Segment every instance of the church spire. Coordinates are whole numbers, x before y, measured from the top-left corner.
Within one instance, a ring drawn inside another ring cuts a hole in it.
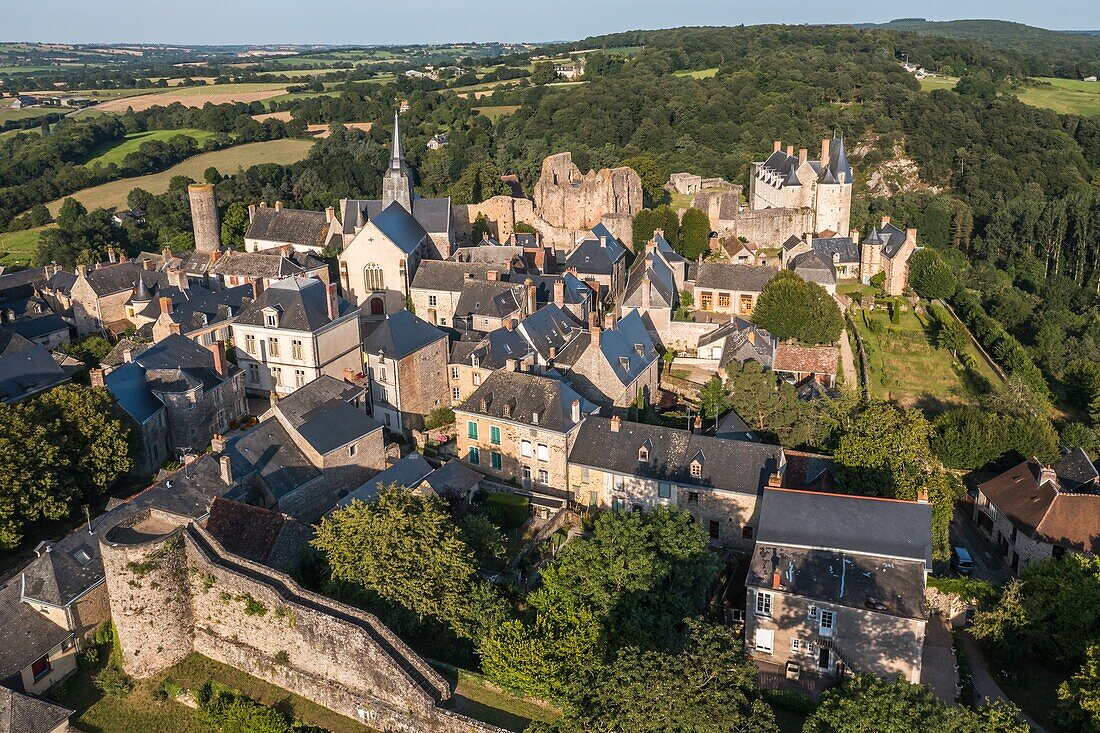
[[[394,118],[394,127],[391,150],[391,156],[390,167],[391,171],[398,170],[403,171],[406,165],[404,152],[400,134],[398,111],[395,111]]]
[[[398,112],[395,112],[390,167],[383,178],[382,199],[382,209],[384,210],[395,201],[401,205],[411,214],[413,197],[411,180],[409,174],[402,144],[399,125]]]

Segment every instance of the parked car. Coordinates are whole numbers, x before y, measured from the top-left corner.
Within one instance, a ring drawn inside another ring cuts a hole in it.
[[[974,568],[972,558],[969,552],[965,547],[957,546],[953,546],[951,552],[951,568],[960,575],[968,578],[973,572]]]

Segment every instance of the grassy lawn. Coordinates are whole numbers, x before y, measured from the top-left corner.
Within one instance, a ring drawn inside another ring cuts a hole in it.
[[[200,146],[208,139],[215,137],[216,133],[197,129],[178,129],[174,130],[156,130],[126,135],[122,142],[110,142],[94,148],[84,165],[107,165],[113,163],[119,166],[127,154],[137,151],[141,144],[148,141],[161,141],[166,142],[177,135],[184,135],[194,138]]]
[[[1037,83],[1029,85],[1018,92],[1018,98],[1023,102],[1032,106],[1049,109],[1059,113],[1087,116],[1100,115],[1100,83],[1056,78],[1041,78],[1032,80]]]
[[[168,188],[170,179],[181,174],[200,181],[206,168],[213,166],[225,175],[240,169],[263,163],[276,163],[287,165],[302,159],[313,145],[312,141],[288,139],[270,141],[252,143],[194,156],[160,173],[122,179],[79,191],[71,195],[89,209],[119,207],[125,206],[128,193],[135,188],[142,188],[154,194],[164,193]],[[59,211],[63,198],[47,204],[54,215]]]
[[[23,120],[41,117],[51,114],[66,111],[65,108],[51,107],[35,107],[15,109],[5,106],[0,108],[0,123],[10,120]]]
[[[37,247],[38,241],[44,227],[12,232],[0,233],[0,265],[29,264]]]
[[[505,106],[475,107],[474,110],[487,118],[494,123],[504,116],[510,115],[517,111],[520,107],[519,105],[509,105]]]
[[[930,91],[938,89],[953,89],[960,79],[955,77],[945,76],[930,76],[920,79],[921,91]]]
[[[696,79],[713,78],[718,73],[718,67],[699,70],[685,70],[674,72],[674,76],[684,77],[688,77]]]
[[[432,663],[439,673],[455,685],[455,711],[513,731],[523,731],[532,720],[549,721],[560,717],[560,713],[546,704],[499,687],[481,675],[441,663]]]
[[[978,386],[965,369],[953,360],[949,352],[936,348],[930,341],[928,324],[910,310],[902,313],[899,324],[891,324],[888,312],[883,308],[872,310],[858,309],[852,315],[868,355],[870,378],[869,390],[873,398],[891,400],[908,407],[919,407],[927,411],[938,412],[950,406],[972,403],[978,395]],[[995,382],[994,375],[975,352],[981,375]]]

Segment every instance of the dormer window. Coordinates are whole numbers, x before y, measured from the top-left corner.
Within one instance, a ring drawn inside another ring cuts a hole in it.
[[[273,308],[265,308],[263,311],[265,325],[270,328],[277,328],[279,325],[279,313],[277,309]]]
[[[625,356],[620,356],[619,359],[620,366],[624,369],[629,369],[629,358]]]
[[[536,411],[532,411],[532,425],[539,425],[539,421],[540,415],[539,411],[535,410]]]
[[[647,447],[643,446],[639,448],[638,454],[638,458],[639,462],[648,463],[649,459],[649,452]]]
[[[702,465],[698,460],[693,460],[690,465],[690,472],[691,476],[697,478],[701,477]]]

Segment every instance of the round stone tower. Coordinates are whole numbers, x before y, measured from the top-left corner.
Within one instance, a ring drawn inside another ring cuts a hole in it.
[[[101,537],[101,552],[110,599],[111,615],[122,651],[122,665],[126,672],[138,678],[147,677],[180,661],[192,651],[192,617],[187,563],[181,526],[178,521],[154,510],[139,510],[106,531]]]
[[[188,188],[196,250],[207,252],[212,252],[220,249],[220,222],[214,185],[209,183],[190,184]]]

